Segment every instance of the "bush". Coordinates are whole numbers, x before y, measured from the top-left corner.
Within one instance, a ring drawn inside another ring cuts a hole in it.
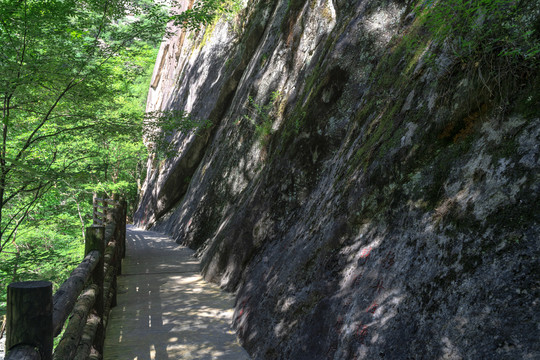
[[[510,58],[514,61],[528,63],[524,65],[538,64],[540,49],[540,2],[535,0],[512,1],[504,0],[449,0],[441,1],[429,0],[420,2],[416,7],[416,11],[426,17],[426,25],[433,34],[435,38],[441,41],[450,38],[454,39],[451,45],[458,57],[465,61],[477,60],[487,54],[493,54]]]

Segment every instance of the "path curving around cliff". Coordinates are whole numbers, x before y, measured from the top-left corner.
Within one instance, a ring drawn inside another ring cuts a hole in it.
[[[104,360],[174,360],[181,359],[236,360],[250,359],[248,355],[238,343],[234,332],[231,327],[233,296],[222,291],[218,287],[203,280],[199,273],[200,263],[192,256],[193,250],[177,244],[165,235],[128,226],[127,232],[126,257],[123,263],[123,274],[118,277],[118,305],[111,312],[111,316],[107,330],[104,353]]]

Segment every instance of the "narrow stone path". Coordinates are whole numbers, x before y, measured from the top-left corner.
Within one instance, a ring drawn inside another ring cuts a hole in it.
[[[232,316],[233,296],[222,291],[218,287],[203,280],[199,273],[200,263],[192,257],[193,251],[177,244],[165,235],[128,226],[126,244],[126,257],[123,263],[123,273],[118,279],[118,305],[112,310],[107,330],[104,353],[104,360],[164,360],[197,359],[242,360],[250,358],[238,343],[231,326]]]

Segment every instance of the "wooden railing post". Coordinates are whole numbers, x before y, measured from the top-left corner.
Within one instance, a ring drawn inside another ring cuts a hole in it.
[[[99,262],[94,271],[92,277],[92,282],[97,285],[99,289],[94,306],[95,314],[99,320],[93,346],[96,351],[100,354],[103,354],[103,347],[105,331],[103,324],[104,308],[104,263],[105,241],[105,226],[94,225],[87,228],[85,243],[85,254],[87,254],[93,250],[97,250],[101,255]]]
[[[97,212],[98,211],[97,204],[98,206],[97,198],[97,194],[95,193],[93,193],[93,202],[92,200],[93,208],[93,224],[96,224],[98,219]]]
[[[86,229],[85,240],[85,258],[60,287],[53,298],[51,282],[39,281],[9,284],[8,289],[7,318],[7,360],[57,360],[101,358],[110,308],[116,306],[117,276],[121,271],[121,262],[125,254],[126,217],[127,205],[125,200],[115,196],[113,200],[99,198],[94,194],[93,203],[95,224]],[[72,314],[62,338],[53,356],[53,338],[60,334],[66,319]],[[86,286],[83,295],[78,296]],[[106,229],[105,222],[109,224]]]
[[[127,211],[127,202],[123,197],[120,201],[121,207],[121,231],[122,234],[120,242],[121,242],[121,258],[125,258],[126,252],[126,233]]]
[[[29,345],[38,349],[42,360],[51,360],[53,348],[53,316],[52,283],[47,281],[30,281],[26,282],[17,282],[9,284],[7,290],[7,326],[6,349],[8,349],[8,357],[5,359],[9,359],[9,351],[19,345]]]
[[[102,195],[103,201],[102,200],[103,210],[103,217],[104,225],[110,223],[112,220],[113,222],[112,215],[113,215],[111,211],[108,209],[109,205],[107,201],[107,196],[105,193]]]

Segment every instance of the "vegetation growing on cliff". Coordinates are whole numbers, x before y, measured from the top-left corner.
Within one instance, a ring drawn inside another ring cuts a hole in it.
[[[280,114],[276,114],[275,108],[283,96],[279,91],[273,91],[267,104],[265,105],[258,105],[251,96],[247,98],[249,105],[248,109],[249,113],[243,116],[245,119],[255,126],[255,133],[263,148],[267,146],[272,131],[273,123]],[[280,108],[276,111],[279,112]]]
[[[490,53],[509,58],[509,61],[526,62],[527,66],[531,66],[539,61],[537,56],[540,52],[540,19],[540,4],[533,0],[524,0],[511,2],[504,0],[479,0],[473,1],[465,0],[433,1],[418,2],[416,9],[420,16],[424,16],[426,24],[436,40],[441,42],[452,38],[452,48],[456,55],[465,61],[470,60],[477,60],[481,57]]]
[[[171,18],[175,24],[180,26],[188,30],[198,30],[202,27],[211,25],[222,16],[231,16],[239,12],[242,7],[242,0],[200,0],[195,3],[192,8],[191,8],[179,13],[172,13]]]

